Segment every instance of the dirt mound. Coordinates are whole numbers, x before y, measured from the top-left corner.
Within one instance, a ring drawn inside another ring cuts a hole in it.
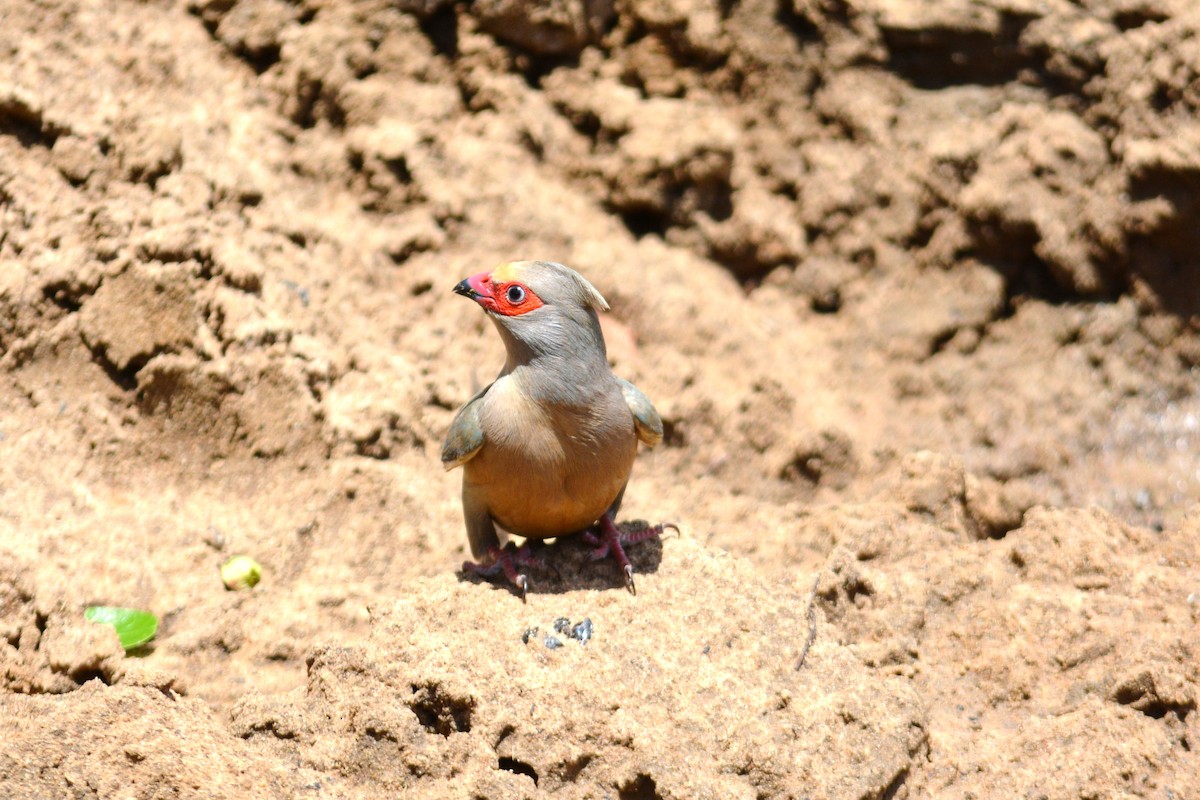
[[[1196,504],[1200,497],[1200,281],[1193,266],[1200,178],[1200,14],[1186,0],[1086,0],[1080,3],[763,0],[376,1],[193,0],[146,5],[54,3],[0,8],[0,699],[4,709],[0,794],[19,796],[433,795],[682,797],[707,796],[1178,796],[1196,783]],[[504,589],[453,578],[466,552],[456,482],[436,462],[451,415],[501,364],[500,344],[478,310],[448,293],[461,277],[518,257],[562,260],[590,278],[614,307],[603,322],[614,367],[653,398],[666,423],[664,446],[641,456],[623,508],[631,515],[678,522],[683,535],[636,550],[640,596],[568,543],[546,552],[528,607]],[[151,649],[127,658],[109,632],[81,621],[88,603],[144,606],[163,621]],[[225,592],[216,569],[234,552],[254,555],[266,576],[252,593]],[[558,616],[595,626],[587,645],[552,629]],[[816,642],[796,671],[807,636],[812,581]]]
[[[490,589],[444,577],[421,582],[412,597],[373,611],[372,638],[360,648],[318,648],[309,654],[308,686],[296,696],[245,702],[232,712],[234,730],[254,741],[265,738],[275,750],[295,751],[300,762],[350,778],[369,773],[379,789],[435,794],[446,785],[466,785],[479,796],[524,796],[535,790],[587,797],[613,790],[676,797],[784,795],[802,793],[877,795],[899,780],[911,759],[926,747],[921,711],[915,695],[901,681],[889,680],[867,692],[865,668],[844,649],[815,643],[800,671],[795,668],[809,625],[804,591],[763,582],[750,567],[678,539],[666,542],[661,565],[644,578],[643,600],[670,608],[673,624],[664,627],[646,618],[646,609],[616,591],[573,591],[536,598],[517,614]],[[558,564],[567,580],[597,568],[582,559],[560,559]],[[716,616],[697,584],[728,601]],[[586,620],[593,633],[583,644],[568,632]],[[394,697],[392,704],[364,703],[365,697]],[[802,700],[816,693],[824,699],[816,705]]]

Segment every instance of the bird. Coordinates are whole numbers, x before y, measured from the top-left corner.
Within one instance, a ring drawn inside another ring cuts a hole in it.
[[[636,595],[633,569],[624,547],[660,535],[670,523],[623,532],[615,524],[640,442],[652,448],[663,439],[663,422],[651,401],[631,383],[616,376],[609,365],[598,313],[610,309],[602,294],[578,272],[562,264],[548,261],[513,261],[461,280],[452,291],[476,302],[494,324],[506,349],[505,364],[496,379],[468,400],[453,418],[440,456],[446,471],[462,466],[462,508],[470,552],[477,562],[465,561],[463,571],[491,577],[502,572],[525,598],[529,578],[517,568],[534,563],[529,541],[581,533],[594,547],[592,558],[612,557],[623,571],[627,590]],[[505,534],[525,537],[526,543],[517,549]]]

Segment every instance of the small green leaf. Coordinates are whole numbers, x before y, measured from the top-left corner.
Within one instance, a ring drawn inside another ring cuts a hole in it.
[[[92,622],[111,625],[116,631],[122,645],[127,652],[147,643],[155,636],[158,625],[158,618],[151,613],[137,609],[103,606],[93,606],[86,609],[85,618]]]

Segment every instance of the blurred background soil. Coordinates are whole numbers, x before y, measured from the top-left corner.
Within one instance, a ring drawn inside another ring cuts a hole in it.
[[[0,2],[0,741],[0,797],[622,798],[1193,797],[1200,786],[1197,643],[1200,597],[1200,12],[1191,0],[213,0],[27,2]],[[604,322],[613,367],[652,397],[666,421],[666,442],[639,457],[623,512],[680,525],[681,534],[632,548],[640,594],[571,541],[547,550],[528,600],[456,573],[466,554],[455,473],[444,475],[436,454],[455,409],[500,368],[502,347],[480,310],[449,292],[461,277],[519,258],[559,260],[583,272],[613,305]],[[93,603],[146,607],[163,620],[155,642],[127,658],[111,632],[82,620]],[[235,552],[259,559],[265,579],[253,592],[225,592],[217,567]],[[557,618],[593,623],[588,643],[554,631]]]

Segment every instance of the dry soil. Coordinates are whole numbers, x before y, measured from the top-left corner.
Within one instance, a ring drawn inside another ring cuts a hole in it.
[[[0,798],[534,798],[1184,798],[1200,796],[1200,392],[1200,8],[1191,0],[201,0],[4,2],[0,19]],[[604,323],[614,368],[651,396],[667,423],[664,445],[640,455],[623,510],[681,531],[632,548],[639,594],[572,540],[545,550],[528,599],[457,571],[466,554],[455,473],[443,474],[437,452],[455,409],[499,369],[502,348],[479,308],[449,293],[460,278],[518,257],[563,261],[589,276],[613,306]],[[112,631],[83,621],[83,608],[98,603],[148,608],[162,619],[153,644],[125,656]],[[238,552],[260,560],[265,578],[250,592],[225,592],[217,567]],[[586,644],[554,628],[590,621]]]

